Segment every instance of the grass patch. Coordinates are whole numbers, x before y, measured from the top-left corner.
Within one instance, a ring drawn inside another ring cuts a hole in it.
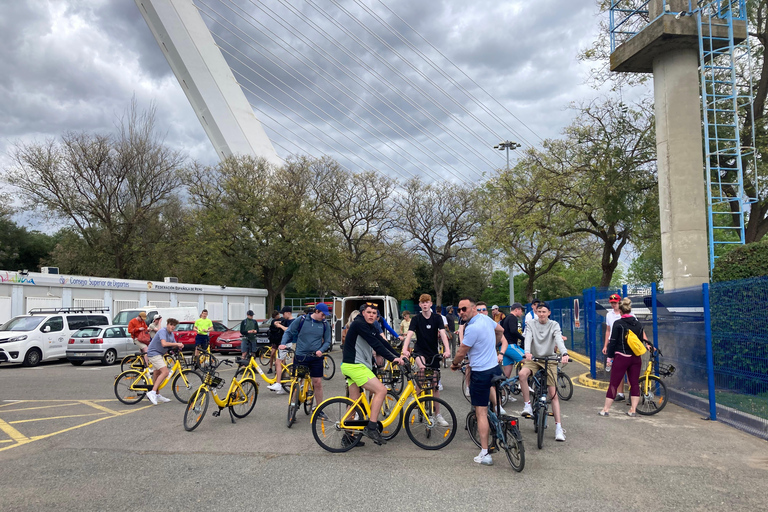
[[[768,420],[768,392],[761,393],[757,395],[748,395],[726,391],[715,391],[716,402],[721,405],[726,406],[757,417]],[[708,399],[708,393],[689,391],[690,394],[706,399]]]

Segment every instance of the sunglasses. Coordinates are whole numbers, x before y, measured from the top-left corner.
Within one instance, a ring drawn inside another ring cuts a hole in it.
[[[484,312],[484,311],[488,311],[487,308],[477,308],[477,311]]]
[[[368,306],[378,307],[378,304],[376,303],[366,302],[365,304]]]
[[[469,308],[465,306],[466,307],[462,307],[458,308],[458,311],[461,312],[466,312]]]

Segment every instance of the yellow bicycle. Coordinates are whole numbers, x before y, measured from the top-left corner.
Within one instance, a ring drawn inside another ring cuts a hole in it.
[[[297,363],[292,366],[291,373],[292,375],[289,394],[289,406],[287,416],[287,427],[291,428],[292,424],[296,422],[296,414],[300,404],[303,404],[305,414],[309,415],[312,411],[312,407],[314,402],[314,389],[310,375],[310,371],[309,367]]]
[[[129,369],[116,376],[114,383],[114,392],[119,401],[128,405],[136,404],[144,398],[147,392],[153,389],[152,369],[144,367],[143,369]],[[199,386],[203,379],[201,374],[191,369],[182,367],[183,358],[180,353],[172,352],[170,358],[166,354],[166,360],[170,369],[169,375],[159,387],[158,391],[165,388],[170,382],[175,398],[184,404],[188,401],[192,393]]]
[[[221,364],[233,365],[230,360],[222,360],[210,366],[206,372],[203,381],[188,402],[184,414],[184,428],[188,431],[194,430],[202,421],[206,413],[211,397],[218,407],[218,411],[213,412],[213,416],[218,417],[224,408],[228,408],[232,423],[236,422],[235,418],[244,418],[253,410],[258,396],[258,386],[255,380],[248,378],[240,380],[233,378],[224,398],[219,398],[217,390],[223,387],[224,380],[218,376],[216,371]]]
[[[422,389],[429,389],[434,383],[434,377],[414,374],[410,363],[406,362],[400,368],[408,383],[395,403],[385,401],[381,412],[387,416],[379,420],[379,429],[385,441],[394,438],[403,425],[412,442],[423,449],[436,450],[447,446],[454,438],[457,426],[455,413],[445,401],[436,397],[417,393],[414,382]],[[331,452],[345,452],[357,445],[370,417],[370,403],[365,393],[361,392],[360,397],[356,400],[346,397],[333,397],[322,402],[314,411],[311,418],[313,435],[318,445]],[[444,425],[436,415],[442,414]]]
[[[237,358],[236,362],[240,366],[235,375],[236,378],[250,378],[256,381],[256,375],[258,375],[266,382],[270,385],[278,381],[277,375],[271,378],[267,376],[257,363],[255,354],[251,353],[244,359]],[[280,383],[286,392],[290,389],[291,381],[291,371],[292,365],[288,365],[283,367],[282,375],[280,379]]]

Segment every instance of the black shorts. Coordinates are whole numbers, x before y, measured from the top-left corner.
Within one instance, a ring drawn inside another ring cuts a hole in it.
[[[281,343],[281,341],[270,341],[270,346],[276,351]]]
[[[317,357],[314,355],[295,355],[293,364],[294,368],[300,365],[308,367],[310,371],[310,377],[315,378],[323,378],[323,364],[322,357]]]
[[[425,355],[414,352],[413,355],[414,359],[422,358],[422,363],[428,368],[439,369],[441,360],[439,357],[434,357],[434,354]]]
[[[470,376],[470,382],[469,387],[472,406],[488,407],[490,396],[491,382],[494,376],[501,375],[501,369],[497,366],[490,369],[482,371],[478,371],[472,370]]]
[[[207,349],[207,348],[209,344],[210,337],[207,335],[203,335],[197,334],[195,338],[195,345],[196,347],[200,347],[202,349]]]

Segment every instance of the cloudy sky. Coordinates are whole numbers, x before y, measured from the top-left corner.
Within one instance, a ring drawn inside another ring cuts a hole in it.
[[[595,0],[429,0],[194,0],[281,158],[292,153],[329,154],[351,169],[372,168],[396,177],[420,176],[426,179],[476,180],[485,172],[505,165],[504,154],[491,148],[503,138],[535,146],[544,138],[555,137],[571,119],[568,103],[594,97],[599,93],[585,84],[590,65],[578,62],[576,54],[597,38],[600,20]],[[0,157],[7,166],[7,149],[15,140],[40,140],[69,131],[110,132],[134,95],[142,107],[157,104],[159,128],[168,144],[205,163],[216,162],[216,154],[133,0],[0,0],[0,32],[5,36],[0,51]]]

